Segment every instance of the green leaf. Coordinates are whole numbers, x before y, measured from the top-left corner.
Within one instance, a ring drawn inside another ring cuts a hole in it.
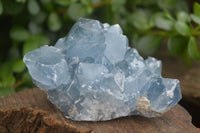
[[[180,35],[176,35],[174,36],[173,36],[169,38],[167,43],[168,49],[170,53],[170,54],[175,56],[182,55],[184,52],[187,46],[187,42],[188,42],[187,38]]]
[[[3,12],[3,6],[1,0],[0,1],[0,16]]]
[[[15,92],[14,89],[10,88],[0,88],[0,97],[5,96],[11,94]],[[1,84],[1,83],[0,82],[0,84]]]
[[[101,2],[101,0],[92,0],[92,2],[91,0],[92,4],[96,4]]]
[[[23,48],[23,55],[24,55],[29,52],[43,45],[48,45],[49,43],[49,38],[44,35],[43,35],[37,34],[39,35],[34,35],[32,36],[24,43]]]
[[[71,4],[71,1],[69,0],[56,0],[55,2],[60,5],[66,7]]]
[[[91,5],[91,1],[89,0],[81,0],[81,3],[85,5]]]
[[[23,84],[34,86],[33,85],[32,79],[29,73],[28,72],[27,70],[23,75],[22,78]]]
[[[175,30],[176,28],[177,32],[184,36],[190,36],[191,34],[191,30],[189,26],[185,23],[180,21],[178,21],[175,25]]]
[[[131,40],[134,40],[134,43],[130,44],[132,45],[130,46],[137,47],[137,43],[140,39],[140,38],[139,34],[138,34],[134,32],[131,37],[134,38]]]
[[[190,16],[192,20],[196,23],[200,25],[200,17],[196,15],[192,14]]]
[[[12,68],[11,70],[12,62],[7,62],[5,63],[0,65],[0,71],[1,69],[0,75],[0,79],[2,79],[8,76],[9,74],[9,76],[12,75],[12,70],[11,72]]]
[[[48,26],[50,30],[56,32],[54,31],[58,31],[61,27],[62,26],[61,21],[58,15],[59,14],[57,14],[53,12],[53,13],[50,14],[48,20]]]
[[[28,36],[29,38],[29,33],[25,28],[19,27],[13,27],[10,31],[10,37],[15,40],[18,41],[23,41],[27,40]]]
[[[189,7],[187,1],[183,0],[178,0],[178,2],[177,2],[175,10],[178,11],[182,11],[189,12]]]
[[[15,62],[12,67],[13,69],[12,68],[13,72],[21,73],[20,72],[24,71],[25,67],[25,65],[22,60],[19,60],[15,61]]]
[[[31,22],[39,24],[43,24],[45,21],[47,17],[47,12],[43,12],[41,11],[36,15],[38,16],[33,16],[33,21],[31,21]]]
[[[91,14],[93,11],[93,7],[91,6],[87,6],[85,10],[87,11],[87,14]]]
[[[41,3],[43,8],[49,12],[51,12],[55,11],[55,6],[53,2],[51,1],[53,0],[40,0],[40,4]],[[67,0],[67,1],[68,1],[69,0]]]
[[[188,47],[188,51],[190,55],[193,59],[198,60],[200,59],[200,53],[198,45],[196,40],[192,35],[189,40]]]
[[[193,10],[194,14],[200,17],[200,4],[196,2],[194,2],[193,6]]]
[[[4,77],[0,82],[0,87],[5,88],[11,88],[12,86],[15,82],[15,77],[12,75],[8,75]]]
[[[86,10],[81,4],[77,3],[73,4],[68,8],[68,14],[71,19],[76,21],[77,19],[81,17],[85,17],[87,15],[87,11]]]
[[[124,5],[126,1],[127,0],[111,0],[110,2],[113,13],[116,13],[115,15],[119,15],[117,13],[118,13],[121,12],[124,7]]]
[[[183,61],[187,66],[191,66],[192,65],[191,60],[189,54],[187,50],[186,49],[182,56]]]
[[[20,12],[21,14],[21,12],[24,8],[24,4],[22,3],[17,2],[13,0],[2,0],[3,5],[4,9],[4,12],[10,15],[18,15]]]
[[[131,20],[133,25],[138,29],[142,30],[146,30],[150,29],[153,25],[150,23],[149,19],[148,15],[149,16],[148,12],[147,12],[143,10],[139,10],[137,11],[133,14],[133,15]]]
[[[161,44],[162,37],[157,35],[147,35],[145,36],[144,36],[141,38],[140,39],[136,45],[137,49],[142,53],[145,55],[153,55],[159,48]]]
[[[175,22],[175,20],[169,12],[170,11],[165,11],[164,13],[167,19],[172,20],[170,21]]]
[[[169,30],[167,31],[172,30],[173,26],[173,22],[167,18],[166,17],[163,13],[157,13],[156,15],[155,13],[154,19],[155,25],[156,27],[162,29],[167,30]]]
[[[177,1],[178,0],[157,0],[157,3],[160,8],[165,10],[168,9],[172,9],[176,7]]]
[[[181,22],[190,22],[190,18],[189,14],[183,11],[179,11],[181,12],[178,12],[176,16],[177,16],[177,20]]]
[[[115,5],[118,6],[116,5],[121,5],[125,4],[126,0],[111,0],[111,4]]]
[[[12,62],[7,62],[3,64],[0,66],[1,73],[0,74],[0,88],[9,88],[15,83],[15,79],[12,72],[11,65],[12,67]]]
[[[38,45],[34,42],[29,41],[31,40],[27,40],[24,45],[23,48],[23,55],[24,55],[29,52],[33,50],[38,48]]]
[[[28,7],[28,11],[31,13],[29,14],[36,15],[39,13],[40,9],[40,7],[38,3],[37,4],[37,0],[29,0],[27,5]]]
[[[32,34],[37,34],[42,33],[42,26],[41,25],[36,23],[32,21],[30,23],[29,21],[28,29],[29,27],[29,32]]]

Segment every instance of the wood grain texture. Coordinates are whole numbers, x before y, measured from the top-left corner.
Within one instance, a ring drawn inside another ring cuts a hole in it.
[[[33,89],[17,93],[6,97],[0,98],[0,133],[72,133],[70,132],[79,133],[200,133],[200,130],[191,124],[191,118],[189,114],[179,104],[170,110],[161,117],[153,118],[146,118],[138,116],[133,116],[121,118],[109,121],[99,122],[76,122],[65,118],[59,110],[52,104],[48,101],[45,93],[36,87],[35,89]]]

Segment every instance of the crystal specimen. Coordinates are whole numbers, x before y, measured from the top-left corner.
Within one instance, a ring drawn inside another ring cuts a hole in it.
[[[175,79],[162,78],[161,74],[162,62],[152,57],[149,57],[145,60],[139,55],[136,49],[129,47],[127,37],[123,35],[122,31],[119,25],[102,24],[96,20],[85,19],[81,18],[74,25],[67,36],[58,40],[55,46],[44,46],[29,53],[24,56],[24,61],[35,84],[40,88],[47,92],[49,100],[61,110],[67,118],[80,121],[95,121],[108,120],[124,116],[133,115],[140,115],[148,117],[152,117],[159,116],[166,111],[177,104],[181,97],[179,81]]]

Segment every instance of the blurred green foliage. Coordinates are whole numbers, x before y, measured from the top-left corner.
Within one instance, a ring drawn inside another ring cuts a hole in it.
[[[5,95],[32,87],[33,87],[32,81],[22,60],[24,54],[45,44],[50,45],[55,43],[58,38],[64,36],[69,30],[75,21],[80,17],[86,17],[100,20],[102,22],[107,22],[111,24],[119,23],[120,24],[124,32],[128,37],[132,46],[137,48],[143,55],[152,55],[158,50],[162,43],[163,39],[167,41],[167,45],[170,55],[181,56],[187,65],[191,65],[191,58],[198,61],[200,58],[199,47],[197,43],[197,38],[200,34],[200,5],[195,2],[192,13],[189,12],[188,6],[184,0],[0,0],[0,81],[0,96]]]

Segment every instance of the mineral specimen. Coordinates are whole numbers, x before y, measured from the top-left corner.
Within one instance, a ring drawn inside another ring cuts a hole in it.
[[[67,118],[80,121],[95,121],[108,120],[124,116],[133,115],[140,115],[148,117],[152,117],[159,116],[166,111],[177,104],[181,97],[179,81],[175,79],[162,78],[161,73],[162,62],[152,57],[149,57],[145,60],[139,55],[136,49],[129,47],[127,37],[122,34],[122,31],[119,25],[102,24],[96,20],[85,19],[81,18],[74,25],[67,36],[58,40],[55,46],[44,46],[29,53],[24,56],[24,61],[35,84],[40,88],[47,92],[49,100],[61,110]]]

